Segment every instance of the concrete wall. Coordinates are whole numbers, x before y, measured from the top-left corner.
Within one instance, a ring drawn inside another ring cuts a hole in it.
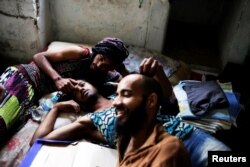
[[[51,15],[53,26],[52,25],[53,34],[56,40],[76,42],[81,42],[93,44],[99,41],[104,37],[109,36],[113,36],[121,38],[130,45],[134,45],[148,48],[153,50],[162,51],[166,28],[169,5],[168,0],[143,0],[141,8],[139,8],[139,1],[131,0],[90,0],[86,1],[75,0],[71,1],[65,0],[51,0]]]
[[[50,5],[49,1],[51,0],[40,0],[38,8],[39,8],[38,13],[37,21],[38,33],[38,40],[39,45],[37,49],[39,49],[36,51],[40,51],[47,47],[48,43],[54,39],[53,36],[51,28],[51,22]]]
[[[168,0],[143,0],[139,9],[139,1],[129,0],[73,0],[71,1],[65,0],[3,0],[0,3],[0,32],[1,36],[0,43],[0,55],[13,59],[16,62],[28,62],[34,54],[42,50],[50,42],[56,40],[93,44],[100,40],[106,36],[113,36],[121,38],[130,45],[134,45],[144,47],[161,52],[162,51],[168,18],[169,4]]]
[[[33,54],[42,50],[50,41],[57,40],[94,44],[105,36],[115,36],[121,38],[130,45],[135,45],[144,47],[158,51],[162,51],[165,35],[170,6],[168,0],[143,0],[141,8],[139,8],[139,1],[131,0],[73,0],[69,1],[65,0],[0,0],[0,55],[19,62],[25,62],[30,60]],[[231,0],[231,5],[228,12],[224,19],[224,25],[221,31],[220,47],[222,60],[225,65],[228,62],[242,63],[249,51],[250,17],[250,7],[249,0]],[[205,24],[217,24],[221,16],[220,10],[222,2],[227,2],[227,0],[188,0],[190,1],[179,0],[180,4],[186,4],[178,7],[179,11],[173,17],[192,22],[196,21]],[[194,7],[190,9],[187,9],[189,5]],[[178,4],[178,0],[173,1]]]
[[[6,0],[2,0],[0,3],[0,23],[1,21],[0,28],[0,55],[3,56],[8,57],[8,59],[13,59],[18,62],[24,62],[28,61],[31,54],[37,52],[38,42],[38,30],[36,21],[37,13],[36,2],[29,0],[12,0],[10,1]]]
[[[224,66],[228,62],[238,63],[239,64],[243,64],[246,58],[247,54],[249,54],[250,50],[250,4],[249,0],[235,0],[228,4],[227,16],[225,17],[223,26],[221,29],[221,43],[220,47],[221,53],[221,58]]]
[[[218,50],[219,48],[218,58],[220,58],[222,62],[222,66],[224,66],[229,62],[242,64],[250,50],[250,0],[174,0],[173,3],[175,5],[171,5],[171,10],[175,12],[171,12],[171,19],[189,23],[197,24],[201,25],[214,26],[218,27],[219,31],[218,36],[218,41],[214,42],[218,43]]]
[[[218,22],[220,22],[222,15],[222,11],[224,3],[224,0],[173,0],[173,4],[171,7],[172,11],[175,11],[171,13],[171,19],[185,22],[190,23],[194,23],[204,25],[209,25],[209,26],[218,24]]]

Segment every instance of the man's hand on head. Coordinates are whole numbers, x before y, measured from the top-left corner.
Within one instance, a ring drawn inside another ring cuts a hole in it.
[[[143,60],[140,65],[139,70],[139,71],[141,74],[153,77],[153,76],[158,75],[156,74],[160,71],[159,70],[163,69],[161,64],[158,62],[159,61],[151,57],[149,58],[147,58],[143,59]]]
[[[60,80],[56,80],[55,83],[58,90],[63,92],[64,93],[70,93],[74,88],[74,87],[77,83],[77,81],[71,78],[61,78]]]

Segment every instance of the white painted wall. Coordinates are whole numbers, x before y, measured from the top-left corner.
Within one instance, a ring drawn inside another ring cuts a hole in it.
[[[53,34],[56,40],[75,42],[81,42],[93,44],[99,41],[104,37],[109,36],[114,36],[120,38],[130,45],[134,45],[144,47],[161,52],[162,50],[165,34],[169,8],[169,4],[168,0],[143,0],[141,8],[139,8],[139,0],[80,0],[75,0],[71,1],[65,0],[51,0],[51,13]]]

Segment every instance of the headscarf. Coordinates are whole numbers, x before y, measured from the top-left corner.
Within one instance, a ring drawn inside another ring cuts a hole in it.
[[[126,45],[121,39],[112,37],[106,37],[95,45],[92,49],[94,55],[98,54],[102,54],[110,59],[116,64],[120,64],[128,57],[129,53],[129,52]]]

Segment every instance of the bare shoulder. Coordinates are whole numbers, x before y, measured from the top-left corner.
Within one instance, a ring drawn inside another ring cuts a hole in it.
[[[62,50],[62,52],[75,52],[82,53],[84,49],[84,48],[77,45],[72,45],[70,46],[64,47]]]
[[[45,53],[46,57],[50,59],[52,61],[59,61],[73,59],[77,59],[82,58],[83,55],[84,57],[84,53],[85,49],[77,45],[69,45],[71,46],[66,46],[62,48],[55,50],[49,50]]]

